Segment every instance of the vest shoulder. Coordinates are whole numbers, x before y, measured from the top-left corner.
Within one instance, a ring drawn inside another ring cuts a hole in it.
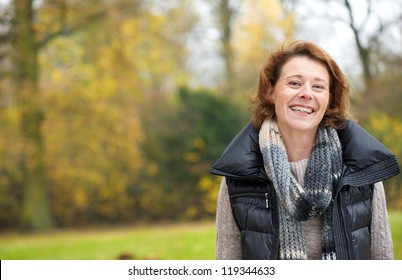
[[[265,180],[267,177],[264,170],[262,155],[259,146],[259,137],[258,132],[250,121],[233,139],[219,158],[211,168],[210,173],[217,175],[226,176],[241,179],[248,179]]]
[[[357,178],[366,178],[366,183],[373,183],[388,179],[389,178],[396,175],[400,172],[396,157],[379,141],[369,134],[366,130],[356,123],[350,120],[348,120],[344,129],[338,130],[339,138],[342,146],[343,154],[343,161],[347,168],[349,174]]]

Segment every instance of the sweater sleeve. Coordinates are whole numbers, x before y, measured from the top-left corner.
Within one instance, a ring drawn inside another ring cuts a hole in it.
[[[377,260],[390,260],[394,259],[393,244],[390,227],[387,210],[385,193],[384,188],[382,182],[374,184],[374,191],[372,205],[372,223],[371,221],[372,240],[371,245],[372,259]]]
[[[232,213],[227,185],[224,177],[221,182],[220,188],[217,201],[216,224],[216,260],[231,260],[242,259],[240,235],[240,232],[237,226]]]

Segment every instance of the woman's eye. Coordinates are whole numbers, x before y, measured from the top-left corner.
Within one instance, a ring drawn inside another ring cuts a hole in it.
[[[290,81],[288,84],[292,87],[300,87],[301,85],[301,83],[297,81]]]
[[[313,88],[317,90],[321,91],[325,90],[325,86],[318,84],[319,85],[314,85]]]

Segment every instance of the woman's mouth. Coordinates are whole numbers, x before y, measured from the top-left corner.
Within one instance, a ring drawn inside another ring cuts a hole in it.
[[[290,106],[289,108],[293,111],[301,112],[309,114],[313,113],[315,110],[311,107],[306,107],[298,105],[294,105],[296,106]]]

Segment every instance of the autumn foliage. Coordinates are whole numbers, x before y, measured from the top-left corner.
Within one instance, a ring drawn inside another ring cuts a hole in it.
[[[255,91],[259,69],[269,52],[285,40],[296,38],[297,16],[283,5],[286,1],[156,1],[130,0],[102,1],[49,1],[14,0],[7,4],[0,4],[0,229],[23,227],[38,230],[51,226],[64,227],[106,223],[129,223],[169,220],[196,220],[214,217],[220,178],[209,174],[209,169],[233,137],[249,120],[249,98]],[[379,71],[372,81],[381,84],[381,90],[354,93],[354,112],[365,112],[364,126],[402,160],[402,118],[400,114],[401,94],[400,53],[381,59],[388,71]],[[390,207],[401,208],[400,177],[385,183]],[[214,12],[210,21],[201,21],[202,15],[201,2]],[[377,53],[377,59],[389,53]],[[377,111],[371,110],[380,103]]]

